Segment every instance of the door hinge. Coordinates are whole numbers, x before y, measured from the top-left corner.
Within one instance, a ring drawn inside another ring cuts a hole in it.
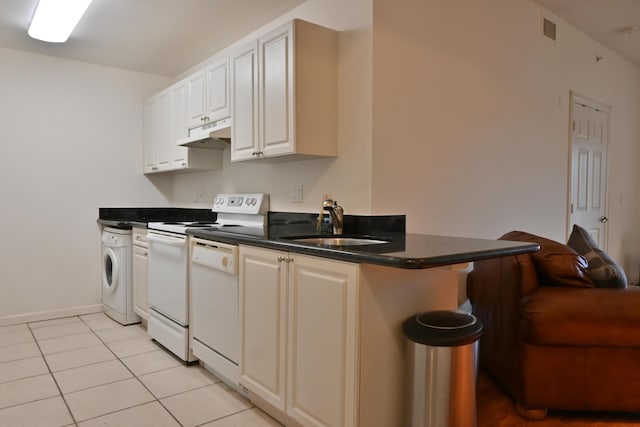
[[[572,130],[574,131],[576,130],[576,126],[575,119],[572,124]]]
[[[570,205],[570,213],[573,214],[574,210],[574,206],[572,202]]]

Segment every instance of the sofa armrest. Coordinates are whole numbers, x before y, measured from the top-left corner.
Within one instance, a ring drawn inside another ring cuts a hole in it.
[[[522,298],[538,289],[538,280],[530,255],[524,254],[474,262],[474,268],[467,278],[467,294],[472,305],[473,312],[483,324],[484,329],[480,339],[479,361],[481,367],[513,396],[521,396],[521,372],[523,344],[519,327],[521,315],[520,311]]]
[[[599,289],[560,287],[541,287],[525,297],[522,302],[522,311],[521,330],[524,341],[529,344],[538,345],[549,345],[597,347],[640,347],[640,289],[635,288],[623,289]]]

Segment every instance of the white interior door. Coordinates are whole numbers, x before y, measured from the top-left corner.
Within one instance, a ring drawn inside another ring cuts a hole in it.
[[[572,104],[571,170],[570,209],[569,234],[574,224],[578,224],[589,232],[600,248],[607,251],[607,153],[609,114],[609,109],[574,97]]]

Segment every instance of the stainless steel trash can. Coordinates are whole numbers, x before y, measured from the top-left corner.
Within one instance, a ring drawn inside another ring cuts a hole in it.
[[[403,330],[407,339],[407,373],[408,395],[405,425],[413,427],[473,427],[477,425],[476,412],[477,356],[478,340],[484,328],[481,323],[473,314],[450,311],[428,311],[408,318],[403,324]]]

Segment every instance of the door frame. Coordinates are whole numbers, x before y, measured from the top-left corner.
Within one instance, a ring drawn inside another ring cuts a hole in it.
[[[611,106],[586,96],[580,94],[573,90],[569,91],[569,110],[568,133],[568,153],[567,176],[566,217],[565,227],[566,231],[566,238],[568,239],[571,233],[571,191],[572,181],[573,132],[574,110],[574,102],[577,102],[585,106],[596,110],[605,112],[607,116],[606,143],[606,160],[605,164],[606,168],[605,181],[605,199],[604,203],[605,211],[605,215],[609,216],[609,190],[610,174],[609,149],[611,129]],[[603,243],[601,249],[607,250],[609,237],[608,228],[608,224],[605,224],[604,229]]]

